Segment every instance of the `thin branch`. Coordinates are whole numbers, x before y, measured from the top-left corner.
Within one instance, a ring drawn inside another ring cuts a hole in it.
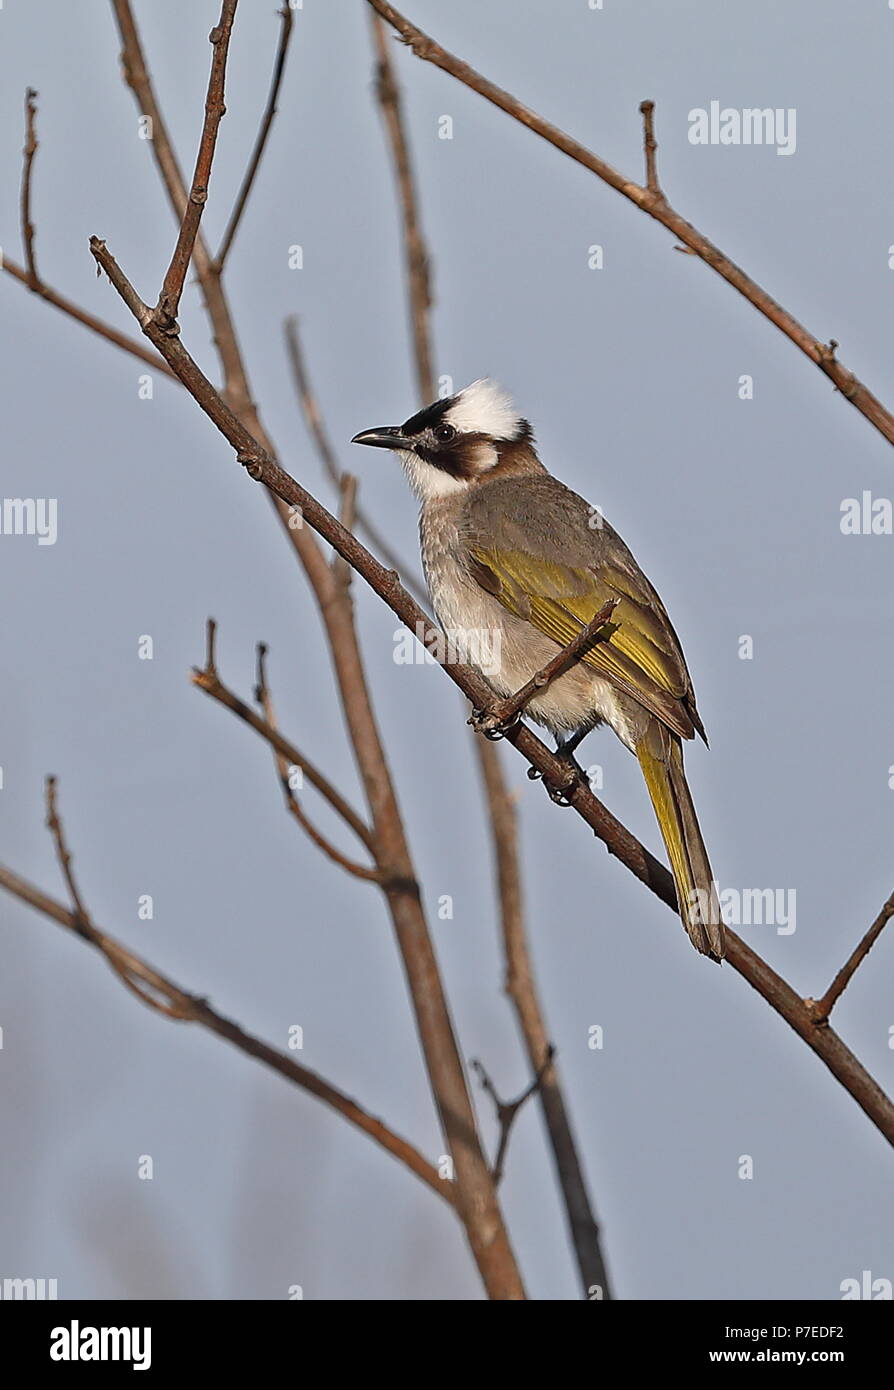
[[[95,927],[83,901],[73,873],[71,853],[68,848],[57,804],[57,780],[50,775],[46,780],[47,827],[52,835],[60,865],[73,906],[71,915],[73,929],[86,940],[100,948],[112,968],[127,988],[149,1007],[168,1016],[178,1018],[185,1017],[176,1004],[164,999],[164,990],[159,988],[158,979],[148,967],[119,943],[106,939]]]
[[[159,299],[158,309],[170,326],[176,320],[180,299],[208,194],[211,171],[219,126],[226,109],[224,97],[225,77],[229,43],[238,0],[223,0],[218,23],[208,37],[214,49],[205,107],[205,118],[192,182],[177,241]]]
[[[256,177],[277,110],[277,101],[283,77],[293,25],[293,14],[287,0],[277,14],[282,21],[270,90],[266,106],[251,157],[218,251],[214,259],[214,268],[219,275],[222,271],[248,200]]]
[[[660,187],[657,172],[657,143],[654,133],[654,100],[645,100],[640,103],[639,110],[643,117],[643,138],[646,179],[646,186],[649,192],[659,198],[664,196]]]
[[[495,1184],[499,1185],[502,1179],[511,1131],[517,1117],[523,1107],[533,1094],[539,1090],[544,1075],[551,1063],[553,1055],[553,1048],[549,1047],[541,1067],[528,1087],[513,1102],[504,1102],[499,1095],[494,1084],[484,1066],[479,1060],[473,1059],[471,1065],[479,1077],[482,1087],[492,1100],[500,1129],[497,1152],[492,1170]]]
[[[39,145],[36,136],[36,92],[30,88],[26,90],[25,103],[26,132],[21,193],[21,225],[26,264],[24,269],[4,255],[0,255],[0,267],[30,290],[66,314],[130,354],[146,362],[154,369],[171,378],[176,379],[167,364],[154,352],[148,350],[144,345],[121,333],[56,292],[44,282],[38,272],[34,250],[35,229],[31,219],[31,193],[33,160]]]
[[[843,966],[822,998],[816,1001],[808,999],[806,1002],[814,1014],[815,1022],[820,1023],[827,1021],[831,1011],[846,988],[854,974],[873,946],[890,918],[894,915],[894,893],[882,907],[877,917]]]
[[[371,854],[375,853],[374,839],[369,828],[355,810],[324,775],[288,740],[273,726],[222,683],[213,662],[213,620],[209,620],[209,657],[204,668],[193,668],[192,681],[198,688],[229,709],[261,735],[276,752],[286,760],[287,765],[301,767],[304,776],[319,792],[341,818],[354,832]]]
[[[129,0],[111,0],[122,44],[121,63],[124,80],[133,93],[139,113],[151,122],[150,147],[177,224],[181,227],[188,211],[189,193],[161,109],[156,97]],[[221,277],[216,273],[210,252],[199,227],[196,233],[192,256],[224,377],[224,397],[233,410],[250,416],[253,412],[251,394],[232,317],[221,284]]]
[[[664,195],[625,177],[601,158],[530,109],[430,38],[385,0],[367,1],[400,35],[416,56],[442,69],[590,171],[668,229],[682,243],[739,292],[802,351],[831,380],[839,391],[890,443],[894,443],[894,415],[830,352],[828,344],[815,337],[728,257],[667,203]]]
[[[157,353],[138,341],[120,332],[104,321],[89,313],[48,286],[43,280],[31,286],[27,271],[3,254],[2,269],[48,303],[125,352],[143,361],[164,376],[176,380],[176,375],[168,365]]]
[[[377,14],[370,15],[377,58],[376,92],[387,130],[402,214],[406,270],[410,304],[415,364],[420,397],[425,405],[436,396],[429,327],[429,315],[432,303],[430,263],[421,230],[415,186],[404,122],[399,88],[394,75],[383,22]]]
[[[483,718],[474,717],[471,721],[480,732],[492,732],[510,725],[517,720],[531,700],[543,692],[548,686],[578,663],[589,650],[610,637],[617,626],[608,622],[621,599],[613,598],[608,600],[567,645],[562,648],[514,694],[493,704]]]
[[[278,750],[274,749],[274,759],[287,809],[308,836],[329,858],[355,877],[369,881],[380,882],[382,877],[377,868],[363,866],[344,855],[309,821],[291,787],[289,760]],[[255,688],[255,697],[262,710],[267,725],[274,731],[278,731],[274,708],[266,673],[267,645],[260,642],[257,647],[257,680]]]
[[[484,740],[476,741],[483,755],[480,764],[487,792],[498,885],[501,931],[506,970],[505,989],[516,1016],[531,1069],[536,1073],[544,1057],[551,1058],[542,1073],[538,1095],[547,1129],[556,1174],[561,1188],[568,1230],[585,1297],[611,1299],[611,1287],[601,1244],[600,1230],[590,1199],[586,1181],[536,985],[526,932],[515,802],[501,768],[499,749]]]
[[[291,316],[285,321],[284,329],[288,356],[294,383],[305,423],[327,475],[336,487],[340,490],[342,473],[307,372],[300,338],[297,316]],[[412,571],[408,572],[403,560],[370,519],[364,508],[356,507],[355,517],[357,529],[364,533],[373,550],[387,567],[403,576],[403,581],[418,600],[424,604],[428,600],[423,579]]]
[[[76,919],[83,926],[90,926],[90,918],[84,906],[73,872],[70,852],[67,847],[61,820],[58,813],[56,789],[58,780],[53,776],[47,776],[46,783],[47,826],[53,837],[61,869],[70,894]]]
[[[164,336],[149,316],[142,324],[145,331],[218,430],[227,438],[249,475],[275,493],[287,505],[300,508],[305,521],[352,565],[411,631],[420,631],[423,641],[436,657],[440,634],[400,582],[302,486],[285,472],[231,411],[189,355],[179,337]],[[888,1140],[894,1145],[894,1105],[831,1028],[817,1027],[802,998],[732,931],[727,929],[727,963],[744,976],[817,1054]],[[602,804],[580,778],[568,790],[568,802],[621,861],[675,912],[677,905],[672,876]],[[505,736],[548,782],[560,786],[567,777],[567,764],[558,758],[520,721]],[[460,663],[440,663],[477,710],[491,710],[494,695],[485,679],[472,668]],[[126,303],[140,300],[103,241],[93,237],[90,244],[92,253]]]
[[[144,1002],[173,1018],[198,1024],[324,1102],[400,1161],[451,1206],[455,1205],[453,1189],[417,1149],[316,1073],[298,1063],[291,1057],[243,1030],[240,1026],[216,1011],[204,997],[188,993],[110,936],[93,926],[86,934],[78,915],[5,867],[0,866],[0,886],[25,903],[88,941],[102,953],[120,976],[119,962],[124,959],[167,1000],[167,1008],[159,1009],[157,1003],[141,995]]]
[[[37,92],[29,86],[25,94],[25,142],[23,150],[23,166],[21,186],[21,229],[26,264],[27,282],[30,289],[35,290],[39,287],[40,279],[37,269],[34,250],[35,229],[31,219],[31,185],[33,161],[38,147],[35,124],[37,108],[36,104]]]

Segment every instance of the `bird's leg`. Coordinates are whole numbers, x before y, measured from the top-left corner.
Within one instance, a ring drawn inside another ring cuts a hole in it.
[[[583,770],[573,757],[575,751],[590,730],[588,727],[584,726],[565,739],[556,736],[556,752],[557,756],[568,759],[583,772]]]

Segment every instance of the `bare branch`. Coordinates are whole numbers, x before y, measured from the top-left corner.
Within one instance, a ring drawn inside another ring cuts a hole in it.
[[[195,685],[234,713],[263,737],[278,754],[286,760],[287,766],[301,767],[303,774],[370,851],[374,855],[375,847],[371,831],[358,814],[322,773],[288,740],[273,726],[223,684],[213,664],[213,646],[208,654],[212,656],[212,662],[202,669],[194,668],[192,678]],[[209,619],[209,644],[213,641],[214,621]]]
[[[307,372],[300,338],[297,316],[291,316],[286,320],[284,329],[288,355],[296,391],[305,422],[327,475],[340,490],[342,473]],[[401,574],[407,587],[421,603],[428,602],[424,582],[411,569],[408,573],[405,563],[371,520],[364,509],[357,507],[355,515],[357,529],[364,533],[374,551],[388,568]]]
[[[369,881],[380,882],[382,877],[378,870],[357,863],[341,853],[308,819],[291,787],[290,774],[292,765],[282,753],[274,749],[274,758],[287,809],[308,836],[330,859],[355,877]],[[263,712],[264,718],[269,728],[278,731],[274,708],[269,688],[266,671],[267,645],[260,642],[257,647],[257,681],[255,689],[255,697]]]
[[[214,51],[205,106],[205,118],[191,187],[176,244],[160,295],[158,308],[170,324],[176,320],[180,299],[207,198],[212,165],[220,121],[225,113],[224,86],[229,42],[238,0],[223,0],[219,21],[209,36]]]
[[[37,269],[34,250],[34,240],[35,230],[31,218],[31,185],[33,161],[38,147],[35,124],[37,108],[36,104],[37,92],[29,86],[25,94],[25,143],[23,149],[23,167],[21,187],[21,229],[26,265],[27,283],[30,289],[35,290],[39,287],[40,279]]]
[[[32,286],[29,282],[28,272],[3,253],[1,268],[7,273],[49,304],[124,351],[148,364],[152,369],[169,378],[176,380],[175,374],[157,353],[138,341],[120,332],[107,323],[93,315],[55,291],[42,280]]]
[[[818,1024],[826,1022],[834,1006],[847,987],[857,969],[866,957],[890,918],[894,915],[894,894],[891,895],[862,939],[834,979],[829,988],[819,1001],[809,999],[805,1002],[811,1009]]]
[[[78,934],[101,950],[112,968],[127,988],[149,1007],[170,1017],[181,1018],[187,1016],[180,1011],[176,1002],[167,1001],[154,973],[119,943],[105,939],[103,934],[96,929],[84,904],[74,877],[71,863],[72,857],[67,845],[61,820],[58,813],[55,777],[49,776],[46,781],[47,826],[53,838],[59,862],[73,904],[72,927]]]
[[[376,91],[388,134],[402,215],[407,282],[409,290],[415,365],[420,396],[423,404],[431,402],[436,396],[429,327],[429,314],[432,302],[430,263],[421,231],[414,179],[405,129],[399,88],[394,76],[384,25],[380,17],[374,13],[370,15],[377,58],[377,76]]]
[[[214,262],[215,272],[221,273],[246,206],[256,177],[277,110],[277,101],[283,77],[293,25],[293,14],[287,0],[277,13],[282,22],[269,95],[253,151],[227,226]]]
[[[0,886],[41,913],[86,939],[102,953],[127,985],[119,964],[126,959],[131,970],[152,985],[159,995],[158,1002],[139,994],[144,1002],[173,1018],[194,1023],[221,1037],[245,1054],[255,1059],[324,1102],[399,1160],[451,1206],[455,1205],[453,1189],[417,1149],[316,1073],[302,1066],[291,1057],[250,1034],[215,1010],[205,998],[187,992],[131,952],[116,940],[93,926],[86,933],[77,912],[71,911],[5,867],[0,866]],[[162,999],[167,1002],[164,1008],[158,1007]]]
[[[493,1176],[495,1184],[499,1185],[502,1179],[511,1130],[520,1111],[531,1096],[539,1089],[544,1075],[552,1060],[553,1048],[549,1047],[542,1065],[530,1085],[513,1102],[504,1102],[499,1095],[494,1084],[484,1066],[479,1060],[473,1058],[471,1065],[479,1077],[482,1087],[493,1101],[500,1130],[497,1152],[493,1167]]]
[[[593,1209],[538,994],[526,934],[515,804],[499,764],[500,750],[483,740],[475,739],[487,792],[497,873],[501,929],[506,968],[505,988],[518,1021],[530,1066],[536,1074],[544,1057],[551,1058],[543,1071],[538,1093],[548,1132],[556,1172],[562,1193],[570,1240],[573,1248],[585,1297],[592,1298],[597,1290],[605,1300],[611,1299],[611,1288],[601,1244],[599,1227]]]
[[[188,211],[189,193],[159,104],[156,98],[129,0],[111,0],[122,44],[121,59],[123,76],[134,95],[141,116],[147,116],[151,122],[152,138],[149,143],[178,226],[182,227]],[[250,390],[232,317],[209,251],[199,226],[196,232],[192,256],[224,376],[224,396],[232,409],[249,414],[253,411]]]
[[[415,55],[442,69],[590,171],[668,229],[684,245],[722,277],[795,344],[832,381],[838,390],[890,443],[894,443],[894,417],[854,374],[829,353],[827,344],[814,336],[728,257],[667,203],[664,195],[623,176],[608,163],[530,109],[430,38],[385,0],[367,1],[399,34]]]
[[[156,370],[169,377],[175,376],[167,365],[156,353],[150,351],[142,344],[123,334],[65,298],[45,284],[37,270],[34,248],[35,229],[31,217],[31,195],[33,162],[38,146],[36,134],[36,92],[28,87],[25,97],[26,132],[21,193],[21,226],[26,265],[24,269],[6,256],[0,256],[0,267],[34,293],[96,333],[132,355],[146,362]]]

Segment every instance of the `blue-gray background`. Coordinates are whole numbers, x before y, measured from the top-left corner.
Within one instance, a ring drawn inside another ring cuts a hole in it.
[[[632,205],[451,79],[394,44],[435,268],[437,367],[458,385],[486,373],[506,383],[535,424],[548,466],[607,512],[660,589],[686,646],[713,749],[692,748],[688,769],[721,884],[797,890],[797,932],[747,926],[742,932],[803,994],[820,993],[892,888],[890,536],[841,536],[841,499],[892,493],[891,449],[773,327]],[[442,1151],[389,926],[377,894],[327,863],[284,815],[267,748],[188,684],[209,612],[219,619],[222,674],[247,695],[256,639],[267,639],[281,722],[347,790],[359,795],[314,607],[267,504],[190,398],[158,376],[151,402],[137,396],[142,367],[2,278],[4,433],[2,495],[59,498],[58,544],[2,535],[2,860],[63,896],[43,818],[42,775],[55,771],[83,889],[97,921],[249,1028],[280,1044],[301,1023],[306,1060],[436,1157]],[[144,1011],[83,945],[8,896],[2,900],[0,1254],[3,1275],[58,1277],[60,1296],[283,1298],[298,1283],[307,1298],[476,1298],[480,1286],[455,1221],[422,1186],[342,1120],[213,1038]],[[532,947],[619,1296],[835,1299],[846,1277],[892,1277],[890,1154],[878,1133],[804,1045],[735,974],[698,959],[669,913],[506,756],[520,808]],[[853,7],[826,0],[672,3],[569,0],[406,0],[421,26],[633,177],[641,177],[639,100],[656,99],[661,175],[672,200],[891,402],[891,67],[894,15],[882,0]],[[304,0],[271,145],[227,275],[257,397],[287,468],[329,497],[293,399],[281,339],[283,315],[295,311],[334,439],[415,409],[392,174],[372,93],[369,21],[360,0]],[[39,264],[49,283],[131,332],[127,314],[87,253],[89,234],[102,235],[145,297],[155,296],[174,240],[171,218],[118,65],[118,38],[106,3],[8,0],[0,14],[0,238],[16,260],[24,87],[41,93],[34,198]],[[527,1081],[501,979],[488,849],[474,762],[455,690],[434,667],[393,664],[394,619],[359,581],[355,588],[367,658],[465,1055],[482,1057],[507,1095]],[[501,1195],[532,1296],[570,1298],[578,1293],[537,1108],[520,1118]],[[217,4],[155,0],[135,10],[182,163],[192,169]],[[278,31],[272,0],[242,0],[205,230],[218,237],[256,132]],[[889,1090],[892,940],[882,940],[835,1015],[848,1042]],[[689,145],[687,113],[710,103],[797,108],[797,151]],[[397,545],[415,553],[415,505],[394,462],[343,446],[341,460],[360,471],[362,496]],[[657,852],[658,837],[636,765],[608,733],[591,737],[584,758],[604,765],[605,801]],[[213,357],[194,285],[185,294],[183,336],[210,371]],[[154,921],[136,918],[142,893],[154,895]],[[154,661],[136,659],[140,635],[154,637]],[[288,269],[289,245],[304,246],[304,270]],[[588,247],[604,246],[604,270],[588,269]],[[137,1179],[141,1154],[154,1157],[154,1180]],[[754,376],[754,400],[738,399],[740,375]],[[454,919],[438,920],[440,895],[454,896]],[[587,1047],[591,1024],[604,1028],[603,1050]],[[740,1155],[753,1156],[754,1179],[739,1179]]]

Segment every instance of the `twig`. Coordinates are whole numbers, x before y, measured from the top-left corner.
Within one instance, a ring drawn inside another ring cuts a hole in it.
[[[29,86],[25,94],[25,142],[23,150],[23,167],[21,187],[21,230],[26,264],[27,282],[30,289],[37,290],[40,283],[34,252],[34,240],[35,230],[31,218],[31,184],[33,160],[38,148],[35,125],[37,92]]]
[[[72,901],[71,925],[78,934],[102,950],[108,962],[125,986],[150,1008],[174,1018],[186,1017],[176,1002],[166,1001],[154,972],[119,943],[107,939],[95,927],[83,901],[73,873],[71,853],[68,848],[57,804],[57,779],[48,775],[46,782],[47,827],[52,835],[61,869]]]
[[[71,866],[71,854],[67,847],[61,821],[58,812],[56,791],[57,779],[53,776],[47,776],[45,786],[46,792],[47,826],[53,837],[59,861],[73,904],[75,917],[82,927],[90,925],[90,918],[84,906]]]
[[[436,395],[428,321],[432,303],[430,263],[421,231],[415,187],[404,123],[400,93],[394,74],[387,43],[385,27],[377,13],[370,16],[377,57],[376,92],[388,133],[402,215],[405,256],[414,349],[413,355],[420,396],[424,404],[431,402]]]
[[[831,379],[841,393],[890,443],[894,443],[894,416],[838,359],[829,359],[824,350],[825,346],[727,256],[667,203],[665,196],[624,177],[607,162],[530,109],[430,38],[385,0],[367,1],[400,35],[416,56],[442,69],[590,171],[668,229],[682,243],[738,291]]]
[[[217,1012],[205,998],[187,992],[131,952],[116,940],[93,926],[86,933],[78,915],[5,867],[0,866],[0,886],[38,911],[87,940],[103,954],[124,983],[132,987],[121,971],[120,963],[123,959],[167,1001],[166,1007],[140,993],[143,1002],[172,1018],[194,1023],[223,1038],[235,1047],[321,1100],[399,1160],[451,1206],[455,1204],[453,1189],[417,1149],[316,1073],[298,1063],[291,1057],[243,1030],[239,1025]]]
[[[138,111],[151,121],[152,137],[149,143],[177,224],[180,228],[188,210],[189,194],[161,109],[156,97],[129,0],[111,0],[122,44],[121,61],[123,78],[134,94]],[[199,226],[192,251],[192,257],[224,376],[224,397],[233,410],[250,415],[253,411],[251,396],[232,316],[210,253]]]
[[[300,507],[305,520],[356,569],[411,631],[421,631],[425,645],[436,645],[438,633],[392,571],[388,570],[306,490],[285,472],[233,414],[187,352],[180,338],[162,335],[150,317],[143,319],[143,328],[215,426],[227,438],[247,471],[288,505]],[[727,963],[742,974],[820,1057],[888,1140],[894,1145],[894,1105],[832,1030],[817,1027],[802,998],[732,931],[727,929]],[[676,913],[677,909],[673,880],[667,869],[642,846],[578,778],[567,794],[568,801],[616,856]],[[547,781],[561,786],[568,768],[521,721],[508,731],[506,737]],[[484,712],[492,708],[493,694],[485,679],[470,667],[451,662],[443,667],[476,708]],[[104,242],[92,237],[91,252],[126,303],[141,302]]]
[[[129,354],[145,362],[163,376],[176,380],[175,374],[158,354],[144,344],[120,332],[107,323],[88,312],[54,290],[42,280],[32,286],[26,270],[8,257],[4,252],[0,266],[3,270],[49,304]]]
[[[594,646],[609,639],[617,625],[608,622],[621,599],[612,597],[603,605],[586,626],[541,669],[537,672],[514,694],[493,704],[483,719],[474,717],[470,720],[480,732],[493,731],[511,724],[517,719],[532,700],[579,661]]]
[[[292,315],[285,321],[284,330],[288,356],[296,392],[305,422],[327,475],[339,490],[341,486],[342,472],[328,434],[305,364],[297,317]],[[402,559],[370,519],[366,510],[358,506],[355,510],[356,528],[364,533],[373,550],[390,570],[402,573],[403,581],[420,602],[428,602],[423,579],[407,569]]]
[[[364,866],[350,859],[339,851],[310,821],[304,812],[290,785],[290,763],[280,751],[274,749],[274,759],[287,809],[308,836],[329,858],[355,877],[369,881],[381,882],[381,875],[377,869]],[[278,728],[266,673],[267,645],[260,642],[257,646],[257,680],[255,688],[255,697],[262,710],[267,725],[274,730]]]
[[[191,187],[176,244],[159,299],[158,310],[169,327],[176,321],[180,299],[207,198],[213,160],[219,126],[226,109],[224,97],[225,77],[229,43],[238,0],[223,0],[219,21],[208,37],[214,49],[205,107],[205,118]]]
[[[643,132],[644,154],[646,177],[646,188],[657,197],[664,197],[658,181],[656,156],[657,152],[657,144],[654,134],[654,100],[643,100],[640,105],[639,110],[643,117]]]
[[[829,988],[820,1000],[806,1000],[813,1013],[815,1022],[819,1024],[827,1021],[833,1008],[848,985],[852,977],[875,943],[888,921],[894,914],[894,893],[882,907],[877,917],[843,966],[838,972]]]
[[[499,1185],[502,1179],[511,1130],[520,1111],[529,1098],[540,1088],[543,1077],[553,1058],[553,1048],[549,1047],[545,1058],[537,1074],[527,1088],[513,1102],[503,1102],[483,1064],[478,1059],[473,1059],[471,1065],[479,1077],[482,1087],[492,1099],[500,1129],[498,1147],[492,1170],[495,1184]]]
[[[229,709],[261,735],[279,755],[286,760],[287,765],[300,767],[304,775],[347,825],[351,828],[367,849],[374,854],[374,841],[371,831],[354,809],[323,774],[288,740],[273,726],[222,683],[213,662],[213,620],[208,622],[210,665],[207,658],[205,668],[193,668],[192,681],[198,688]]]
[[[561,1188],[568,1229],[585,1297],[592,1298],[597,1291],[605,1301],[611,1299],[611,1287],[601,1244],[600,1232],[588,1191],[586,1181],[536,985],[526,933],[515,804],[502,771],[499,751],[495,745],[476,738],[475,747],[481,754],[480,765],[487,792],[498,884],[501,931],[505,961],[505,988],[519,1025],[531,1069],[536,1073],[543,1057],[552,1056],[542,1075],[538,1095],[547,1129],[556,1174]]]
[[[277,100],[284,73],[293,24],[292,11],[287,1],[277,13],[282,22],[268,99],[251,157],[218,251],[214,259],[214,268],[218,276],[222,271],[254,183],[277,110]]]

